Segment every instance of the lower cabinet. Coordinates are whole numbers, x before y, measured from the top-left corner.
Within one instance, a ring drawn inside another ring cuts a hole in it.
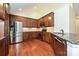
[[[61,41],[59,37],[59,39],[54,37],[53,37],[51,41],[51,45],[53,48],[56,56],[67,56],[67,46],[66,41]]]
[[[7,39],[9,38],[5,38],[1,40],[0,41],[0,56],[7,56],[9,52],[9,47],[8,40]]]
[[[51,45],[54,50],[55,55],[58,56],[67,56],[67,45],[66,41],[62,40],[62,38],[57,37],[53,36],[53,34],[52,33],[44,32],[43,33],[42,37],[43,35],[43,39],[41,39],[45,42],[46,42]]]
[[[63,44],[63,43],[56,40],[54,40],[54,46],[55,54],[58,56],[66,56],[66,52],[67,54],[66,49],[67,49],[65,44]]]
[[[43,32],[42,36],[43,38],[41,39],[45,42],[49,43],[50,44],[52,38],[50,33],[46,32]]]
[[[39,37],[39,32],[23,32],[23,41],[26,41],[32,39],[38,39]]]
[[[5,46],[4,39],[0,40],[0,56],[5,56]]]

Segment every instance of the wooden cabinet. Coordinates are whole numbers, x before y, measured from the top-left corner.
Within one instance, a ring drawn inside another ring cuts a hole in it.
[[[0,39],[0,56],[4,56],[5,54],[5,42],[3,38],[1,41]]]
[[[33,28],[37,28],[42,27],[39,25],[43,22],[47,28],[48,27],[54,26],[54,13],[52,12],[44,16],[39,19],[35,19],[26,17],[15,15],[11,15],[10,13],[10,17],[12,17],[11,20],[19,21],[23,22],[23,27]]]
[[[29,19],[25,19],[27,20],[23,21],[24,25],[22,26],[29,28],[37,28],[37,24],[36,20]]]
[[[12,22],[17,21],[19,21],[23,23],[23,27],[32,28],[37,28],[38,24],[37,23],[37,19],[34,19],[26,17],[15,15],[11,15],[10,13],[10,21],[14,21]]]
[[[66,41],[65,41],[58,37],[54,37],[54,35],[51,41],[52,46],[55,52],[56,56],[66,56],[67,54],[67,46]]]
[[[37,20],[30,20],[30,24],[28,25],[32,25],[30,27],[38,28],[37,27]]]
[[[0,56],[7,56],[9,51],[8,38],[9,37],[6,37],[0,40]]]
[[[51,33],[47,32],[43,32],[42,36],[43,36],[42,42],[43,41],[51,45],[54,50],[56,56],[66,56],[67,54],[67,46],[66,41],[65,41],[58,37],[56,37]]]
[[[39,36],[39,32],[23,32],[23,41],[26,41],[32,39],[38,39],[39,38],[38,34]]]
[[[28,36],[29,36],[27,32],[23,32],[23,41],[27,41],[28,40]]]
[[[43,23],[44,23],[45,26],[48,27],[54,26],[54,13],[52,12],[44,16],[39,19],[39,23],[38,27],[40,27],[40,24]]]
[[[0,3],[0,19],[4,20],[5,18],[5,12],[3,3]]]
[[[9,52],[9,36],[6,36],[4,40],[5,42],[5,56],[7,56]]]
[[[55,53],[57,56],[61,56],[65,55],[65,45],[61,42],[57,41],[59,40],[54,40],[54,47]]]
[[[43,37],[42,40],[48,43],[50,43],[52,38],[50,33],[46,32],[42,32],[43,36],[42,34]]]
[[[27,18],[22,21],[23,23],[24,28],[25,27],[32,28],[37,28],[37,21],[38,20],[34,19]]]
[[[9,11],[8,8],[9,8],[9,4],[8,3],[3,3],[2,5],[3,5],[3,9],[0,10],[0,17],[1,17],[1,19],[3,19],[4,22],[4,26],[3,26],[4,27],[4,35],[3,36],[4,38],[0,39],[0,54],[2,56],[8,55],[8,52],[9,52],[9,44],[8,44],[9,43],[9,35],[10,33],[9,33],[10,30],[9,30],[10,28],[9,28],[9,14],[8,14],[8,11]],[[3,11],[3,12],[2,11]],[[2,12],[2,13],[1,12]]]

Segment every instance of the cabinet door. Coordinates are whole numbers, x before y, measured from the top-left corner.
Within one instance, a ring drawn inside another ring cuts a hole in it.
[[[2,6],[0,3],[0,19],[4,20],[5,18],[5,10],[2,2]]]
[[[54,42],[54,46],[55,54],[58,56],[65,56],[67,52],[66,50],[66,48],[67,50],[66,45],[65,46],[62,42],[55,38]]]
[[[5,56],[5,42],[3,38],[1,41],[0,39],[0,56]]]
[[[29,18],[29,25],[28,26],[33,28],[37,28],[37,24],[38,25],[36,20],[31,20],[33,19],[30,20]]]
[[[5,56],[7,56],[9,52],[9,39],[8,41],[9,37],[10,36],[7,36],[4,41],[5,41]]]
[[[29,36],[27,32],[23,32],[23,41],[27,41],[28,40],[28,36]]]
[[[39,19],[41,23],[42,21],[46,27],[49,27],[54,26],[54,13],[52,12],[48,14]]]
[[[33,20],[33,27],[36,28],[37,28],[37,24],[38,26],[37,21],[38,20]]]
[[[43,33],[43,41],[48,42],[46,43],[50,43],[52,38],[50,33],[44,32]]]

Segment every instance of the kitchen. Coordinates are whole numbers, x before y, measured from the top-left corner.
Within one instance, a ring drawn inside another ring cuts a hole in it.
[[[1,26],[0,27],[1,29],[0,30],[3,29],[5,29],[5,30],[0,32],[4,32],[7,36],[8,33],[10,35],[6,43],[8,47],[6,48],[9,49],[5,51],[9,51],[8,54],[9,52],[8,56],[12,56],[12,55],[16,56],[27,55],[31,55],[33,56],[31,53],[29,53],[32,48],[26,49],[28,48],[24,48],[28,51],[23,50],[25,51],[23,55],[23,51],[19,50],[21,49],[19,48],[25,44],[30,45],[28,44],[32,45],[32,43],[36,45],[33,46],[38,46],[40,45],[42,48],[40,48],[38,49],[35,47],[32,49],[37,49],[37,50],[37,52],[39,52],[43,50],[44,50],[43,47],[41,46],[45,45],[44,46],[46,50],[46,46],[48,49],[43,53],[41,52],[40,54],[35,52],[33,51],[31,52],[35,55],[34,56],[36,55],[46,55],[51,56],[49,55],[56,56],[70,56],[77,55],[75,56],[79,55],[78,52],[77,54],[79,48],[77,42],[75,44],[75,40],[71,40],[70,40],[69,36],[70,37],[72,38],[73,35],[66,34],[69,33],[75,33],[75,17],[73,8],[72,4],[64,3],[60,3],[56,4],[58,3],[52,4],[54,3],[50,4],[49,3],[45,4],[32,4],[34,3],[30,4],[24,3],[25,4],[21,3],[10,3],[12,4],[7,4],[8,6],[8,8],[6,7],[6,5],[3,9],[4,15],[7,17],[5,17],[0,14],[1,19],[5,19],[1,21],[6,22],[7,22],[7,27],[6,26],[4,22],[4,25],[2,27],[3,27],[5,28],[1,28]],[[10,6],[10,12],[8,12],[9,10],[5,10],[5,8],[7,9],[9,9],[9,5]],[[7,32],[6,32],[5,26],[7,28]],[[38,39],[39,40],[34,40],[34,39]],[[25,5],[26,7],[26,8],[24,7]],[[25,42],[27,43],[22,43]],[[45,52],[48,51],[47,53]],[[2,10],[2,8],[0,9]],[[8,13],[8,15],[6,14]],[[9,17],[7,16],[9,15]],[[9,18],[9,22],[8,21]],[[7,18],[7,21],[6,20]],[[74,36],[73,38],[74,39]],[[33,40],[35,41],[32,41]],[[34,42],[36,43],[33,43]]]

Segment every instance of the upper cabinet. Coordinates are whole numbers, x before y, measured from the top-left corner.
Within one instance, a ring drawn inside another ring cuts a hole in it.
[[[5,19],[5,12],[3,3],[0,3],[0,18],[1,20]]]
[[[31,27],[36,28],[37,26],[37,19],[30,18],[21,16],[13,15],[10,14],[10,22],[13,24],[11,24],[12,26],[15,21],[19,21],[23,23],[23,27],[33,28]]]
[[[0,18],[1,20],[5,20],[6,18],[6,16],[9,12],[9,4],[7,3],[0,3]]]
[[[54,13],[52,12],[40,18],[39,21],[38,27],[41,27],[43,25],[46,27],[50,27],[54,26]]]
[[[0,23],[3,25],[5,25],[0,28],[3,28],[4,27],[4,36],[10,35],[9,34],[9,14],[8,16],[9,10],[9,4],[7,3],[0,3],[0,18],[1,22]],[[3,23],[4,23],[5,24],[3,24]]]
[[[14,21],[19,21],[23,22],[23,27],[32,28],[39,28],[43,25],[46,27],[50,27],[54,26],[54,13],[52,12],[44,16],[39,19],[35,19],[21,16],[15,15],[11,15],[10,13],[10,20],[11,22],[9,23],[13,24]]]

